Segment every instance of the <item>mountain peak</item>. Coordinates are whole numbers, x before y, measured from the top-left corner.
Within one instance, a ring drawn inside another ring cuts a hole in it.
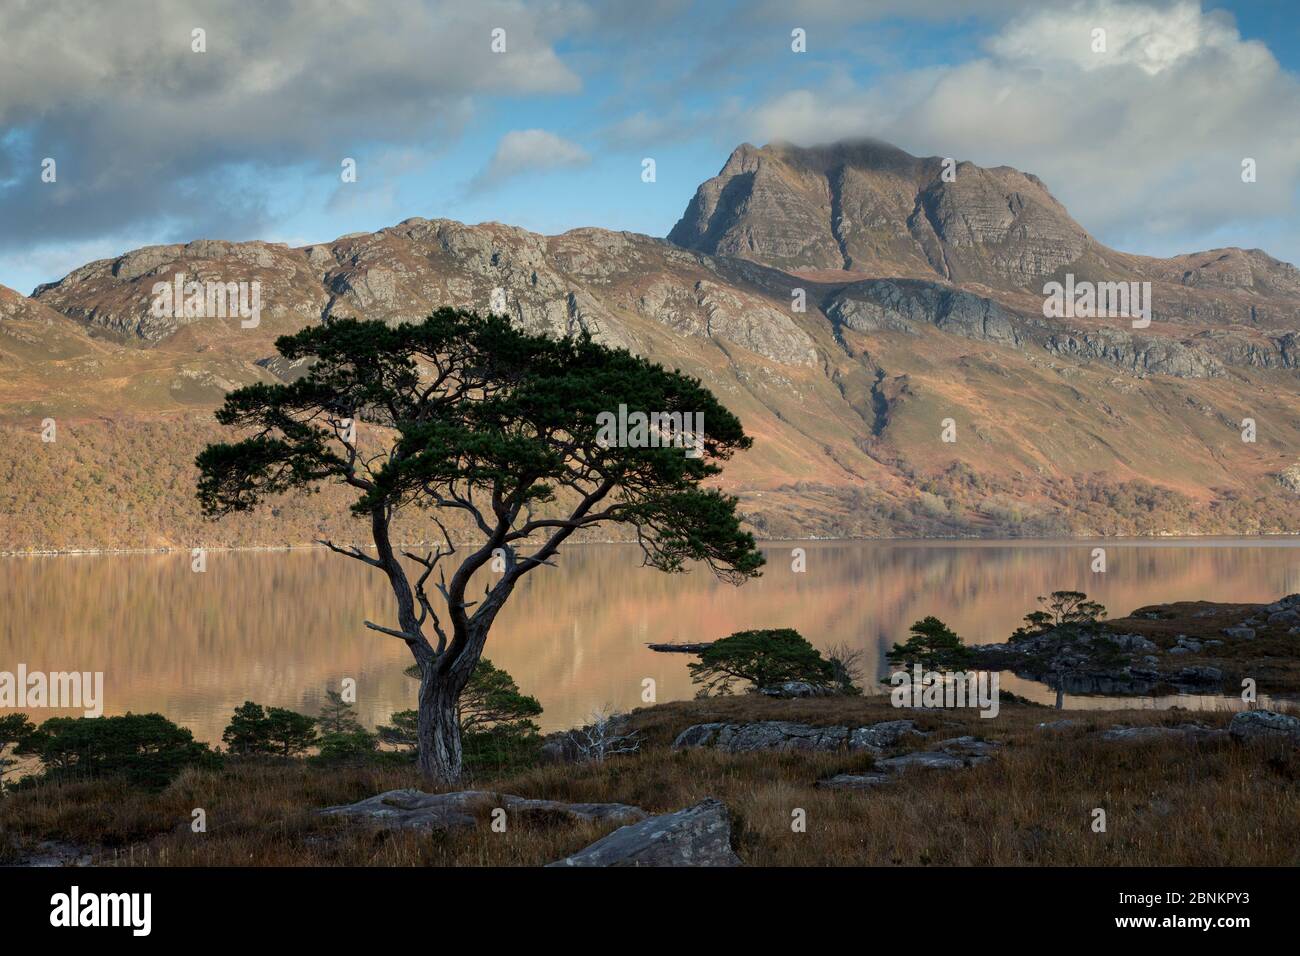
[[[1093,241],[1037,178],[1006,166],[983,168],[969,162],[950,162],[940,157],[920,158],[881,140],[862,138],[807,147],[776,141],[758,149],[748,142],[734,149],[720,173],[700,186],[668,240],[696,251],[748,259],[796,273],[832,270],[859,274],[937,276],[953,281],[976,281],[993,287],[1023,288],[1079,258]]]

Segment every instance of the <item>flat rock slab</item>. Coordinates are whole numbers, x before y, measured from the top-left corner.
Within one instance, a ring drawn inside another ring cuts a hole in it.
[[[911,768],[953,770],[974,766],[988,761],[1000,745],[971,735],[940,741],[933,750],[915,751],[876,761],[874,770],[861,774],[842,774],[816,782],[818,787],[833,789],[870,789],[894,779],[896,775]]]
[[[878,773],[871,772],[862,774],[839,774],[829,778],[821,780],[816,783],[817,788],[832,789],[844,789],[857,790],[870,789],[892,780],[891,776],[885,773]]]
[[[740,866],[742,862],[731,847],[731,826],[726,807],[718,800],[709,798],[691,807],[672,813],[657,815],[620,828],[572,855],[547,865],[551,867],[711,867]]]
[[[349,805],[326,808],[320,811],[324,815],[349,817],[372,825],[395,829],[445,830],[476,826],[480,815],[502,807],[507,813],[558,818],[575,822],[608,821],[623,823],[645,819],[647,812],[637,807],[613,803],[567,803],[560,801],[533,799],[487,791],[465,791],[431,795],[415,789],[400,789],[386,792]]]
[[[1200,724],[1185,724],[1172,727],[1162,726],[1117,727],[1101,732],[1100,738],[1109,741],[1148,741],[1157,739],[1180,738],[1195,740],[1207,740],[1220,739],[1226,737],[1226,731],[1210,728]]]
[[[768,721],[745,724],[711,723],[694,725],[683,731],[673,743],[673,749],[697,747],[712,747],[730,753],[740,753],[756,751],[834,751],[843,749],[879,751],[895,744],[905,735],[917,733],[911,720],[896,720],[855,728],[844,726],[819,727],[787,721]]]
[[[1229,724],[1228,732],[1235,740],[1244,741],[1258,739],[1285,739],[1300,746],[1300,719],[1292,716],[1264,710],[1242,712],[1235,714]]]

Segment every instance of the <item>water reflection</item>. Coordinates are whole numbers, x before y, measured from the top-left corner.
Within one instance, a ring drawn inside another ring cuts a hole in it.
[[[650,652],[645,642],[713,639],[743,628],[793,626],[821,648],[844,642],[866,649],[868,661],[883,670],[885,650],[914,620],[935,613],[973,644],[1004,640],[1041,593],[1066,587],[1086,591],[1120,616],[1143,604],[1177,600],[1265,601],[1300,590],[1300,548],[1294,539],[1145,542],[843,542],[768,544],[765,576],[738,588],[719,583],[702,570],[672,577],[641,567],[634,546],[594,545],[568,547],[556,568],[541,568],[526,579],[501,615],[486,652],[544,704],[546,730],[574,726],[603,704],[627,709],[640,704],[644,679],[653,678],[660,701],[693,696],[684,656]],[[326,688],[349,676],[358,680],[360,717],[371,727],[413,703],[414,682],[402,674],[410,659],[402,642],[363,628],[363,619],[391,623],[390,596],[380,574],[325,551],[209,553],[206,573],[191,572],[189,554],[0,558],[0,669],[105,671],[106,713],[157,710],[215,742],[234,708],[246,699],[316,713]],[[1218,699],[1173,698],[1133,701],[1133,706],[1223,706]],[[1050,703],[1051,691],[1008,677],[1003,688]],[[1093,546],[1106,546],[1108,572],[1094,575],[1088,568]],[[807,549],[807,572],[791,571],[793,547]],[[1070,697],[1069,706],[1102,706],[1105,701]]]

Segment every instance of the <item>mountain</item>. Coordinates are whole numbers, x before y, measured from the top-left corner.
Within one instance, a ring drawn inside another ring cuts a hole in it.
[[[755,529],[763,535],[1035,535],[1284,531],[1300,520],[1300,394],[1300,271],[1257,250],[1223,249],[1160,260],[1111,250],[1088,235],[1036,177],[1012,169],[917,158],[884,143],[857,141],[805,149],[783,144],[735,149],[718,176],[702,184],[667,240],[588,227],[548,237],[501,224],[413,218],[389,228],[299,248],[260,242],[203,241],[141,249],[86,265],[26,296],[0,291],[0,549],[305,543],[325,533],[344,541],[365,539],[331,495],[216,524],[201,522],[192,501],[193,456],[220,433],[210,414],[230,388],[302,374],[275,354],[275,337],[336,315],[399,321],[444,304],[486,309],[494,301],[524,328],[560,333],[579,329],[700,377],[743,419],[756,447],[730,462],[722,483],[739,495]],[[190,280],[260,283],[260,322],[154,313],[152,287],[179,274]],[[1049,318],[1044,315],[1045,283],[1150,282],[1151,326],[1137,330],[1128,317]],[[56,442],[39,440],[46,417],[59,426]],[[1244,419],[1255,421],[1256,441],[1242,441]]]

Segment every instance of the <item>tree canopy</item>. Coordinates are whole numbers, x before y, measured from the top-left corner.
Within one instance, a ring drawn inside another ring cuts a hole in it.
[[[972,653],[963,643],[961,638],[937,617],[928,616],[910,626],[910,636],[906,642],[894,644],[886,656],[892,665],[909,667],[918,663],[926,670],[944,671],[959,668],[968,662]]]
[[[699,653],[699,661],[687,665],[693,681],[700,684],[705,692],[729,693],[736,681],[746,681],[759,689],[789,681],[807,682],[816,686],[827,686],[835,680],[835,670],[813,646],[795,630],[786,628],[740,631],[714,642]]]

